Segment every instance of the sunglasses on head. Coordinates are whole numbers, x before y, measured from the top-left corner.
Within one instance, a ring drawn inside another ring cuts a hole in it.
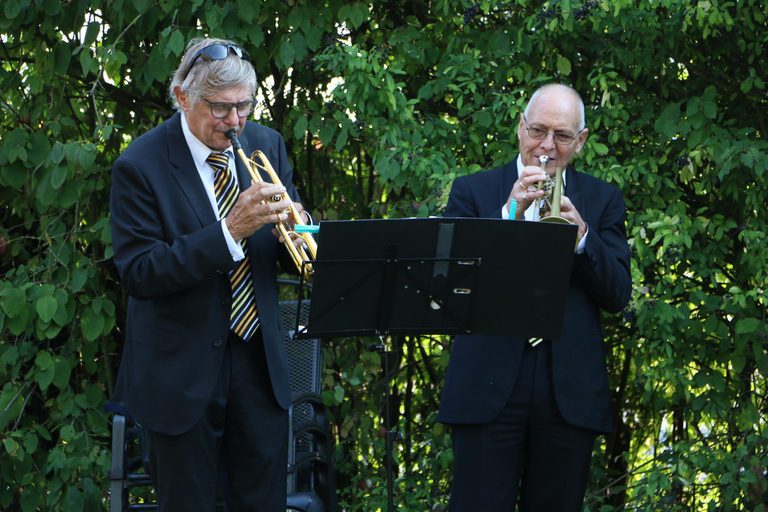
[[[207,62],[214,60],[221,60],[227,58],[227,57],[231,51],[232,53],[241,59],[248,60],[250,55],[240,46],[221,43],[217,43],[212,45],[204,47],[196,52],[182,79],[182,83],[186,79],[197,60],[199,58]]]

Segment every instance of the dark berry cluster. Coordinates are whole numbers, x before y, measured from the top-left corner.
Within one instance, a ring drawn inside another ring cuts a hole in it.
[[[476,3],[472,6],[465,9],[463,15],[463,21],[464,25],[468,25],[477,15],[479,12],[478,8],[479,4]]]
[[[441,207],[437,207],[430,212],[431,215],[438,217],[442,217],[444,214],[445,210],[445,206],[439,206]]]
[[[686,156],[682,156],[676,159],[679,168],[683,168],[687,166],[690,162],[689,158]]]
[[[668,263],[675,263],[679,261],[682,253],[680,244],[670,244],[667,248],[665,252],[664,257]]]
[[[634,307],[628,306],[628,307],[624,309],[622,313],[623,319],[626,323],[631,323],[635,317],[635,313],[636,311]]]
[[[726,294],[720,299],[719,303],[719,307],[733,303],[734,299],[733,295],[731,294]]]
[[[557,11],[554,9],[545,9],[538,13],[536,17],[537,21],[544,19],[548,19],[553,17],[557,15]]]
[[[373,50],[374,55],[376,55],[379,61],[379,63],[383,64],[387,61],[389,53],[389,49],[386,47],[381,47]]]
[[[331,35],[326,35],[325,38],[325,45],[326,47],[335,46],[338,44],[338,38]]]
[[[590,0],[582,4],[581,8],[573,13],[575,21],[580,21],[588,18],[589,14],[591,10],[599,8],[598,2]]]

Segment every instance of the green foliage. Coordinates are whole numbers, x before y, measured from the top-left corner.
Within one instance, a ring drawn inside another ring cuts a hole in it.
[[[766,305],[766,172],[768,164],[766,89],[767,9],[757,0],[629,1],[374,0],[367,2],[161,0],[69,2],[5,0],[0,8],[0,205],[0,508],[7,510],[105,510],[110,424],[101,407],[111,392],[121,348],[125,297],[112,266],[108,202],[111,164],[129,142],[171,114],[166,90],[170,75],[190,38],[201,34],[234,39],[246,46],[259,73],[260,121],[284,133],[302,199],[319,219],[341,219],[439,215],[454,177],[505,163],[516,154],[518,120],[528,94],[540,84],[557,80],[574,85],[586,101],[589,138],[575,165],[622,188],[628,209],[627,229],[633,254],[634,297],[623,315],[605,318],[616,432],[597,443],[586,510],[768,510]],[[452,458],[448,431],[434,422],[451,339],[398,337],[388,340],[388,380],[381,355],[364,339],[335,340],[327,346],[326,401],[331,406],[341,498],[347,510],[380,511],[386,503],[385,422],[405,436],[394,448],[395,502],[410,511],[439,510],[448,500]],[[387,381],[393,403],[388,415],[382,404]]]

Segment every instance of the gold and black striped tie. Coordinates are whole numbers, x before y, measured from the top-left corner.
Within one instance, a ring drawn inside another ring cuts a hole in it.
[[[245,239],[240,242],[245,257],[238,263],[237,267],[230,275],[232,291],[232,304],[230,329],[242,339],[248,341],[259,324],[258,319],[250,264]],[[224,219],[236,203],[240,191],[234,176],[229,167],[229,153],[211,153],[206,160],[215,170],[214,187],[220,218]]]

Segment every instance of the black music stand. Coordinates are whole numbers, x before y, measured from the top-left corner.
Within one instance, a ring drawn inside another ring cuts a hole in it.
[[[354,336],[438,334],[468,334],[513,335],[551,339],[559,338],[565,306],[577,231],[576,226],[495,219],[458,218],[334,221],[321,223],[317,257],[314,262],[313,292],[308,324],[296,330],[299,337],[312,338]]]
[[[312,301],[307,326],[296,326],[297,338],[438,334],[492,334],[557,339],[560,334],[577,232],[576,225],[549,224],[495,219],[456,218],[372,220],[322,222],[318,237],[318,256],[312,263],[314,269]],[[386,438],[388,494],[388,511],[393,509],[392,448],[401,433],[391,431],[389,420],[389,351],[381,344],[385,364]]]

